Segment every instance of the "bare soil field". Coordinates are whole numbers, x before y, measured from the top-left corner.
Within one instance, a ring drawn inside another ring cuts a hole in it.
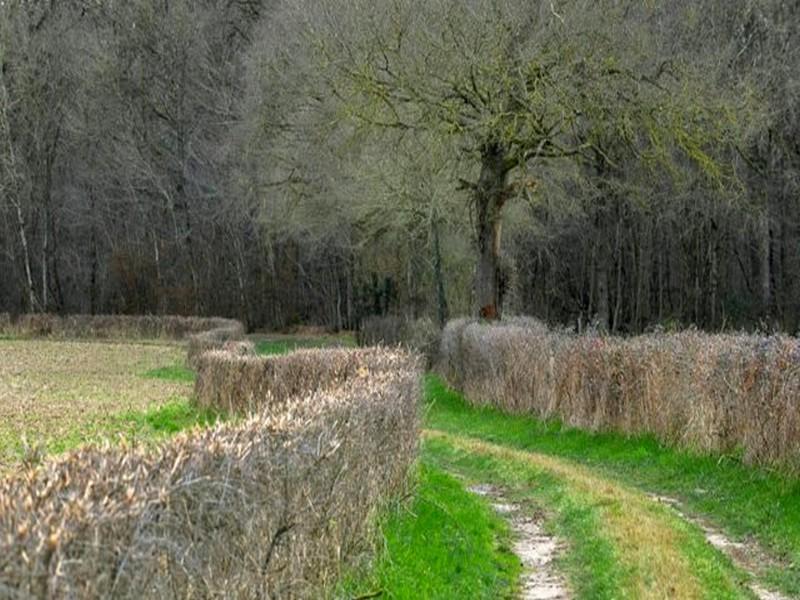
[[[56,452],[86,441],[93,441],[118,429],[110,426],[119,415],[151,409],[175,400],[188,398],[192,390],[191,381],[178,381],[147,375],[155,370],[182,364],[185,359],[185,348],[177,344],[153,343],[110,343],[106,342],[27,340],[0,340],[0,472],[22,457],[23,439],[31,446],[40,445],[49,451]]]

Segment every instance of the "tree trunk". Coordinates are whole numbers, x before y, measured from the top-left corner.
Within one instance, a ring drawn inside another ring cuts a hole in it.
[[[43,230],[43,237],[41,257],[41,278],[42,288],[41,292],[42,308],[42,312],[48,312],[48,265],[49,241],[49,229],[47,226],[47,215],[45,215],[43,219],[44,223]]]
[[[595,159],[594,170],[598,180],[600,194],[594,209],[595,233],[595,278],[596,308],[593,318],[595,325],[603,331],[608,331],[611,325],[610,276],[610,271],[612,267],[612,250],[610,242],[611,226],[614,222],[612,211],[617,203],[608,189],[606,178],[608,174],[608,166],[605,156],[598,153]]]
[[[608,331],[611,315],[610,311],[609,292],[609,254],[606,242],[601,241],[598,251],[596,270],[596,282],[597,298],[595,320],[598,327],[604,331]]]
[[[236,272],[237,278],[239,301],[239,308],[238,312],[242,321],[246,327],[250,327],[251,319],[245,277],[246,264],[243,250],[240,243],[237,240],[235,232],[232,232],[233,244],[236,254],[233,261]]]
[[[449,315],[445,286],[442,261],[438,214],[435,213],[431,221],[434,258],[433,265],[437,299],[437,316],[439,325],[443,327],[446,323]]]
[[[26,279],[29,310],[32,312],[38,309],[38,302],[36,296],[32,272],[30,252],[29,247],[24,218],[21,205],[17,202],[13,202],[16,210],[17,221],[17,225],[20,238],[23,255]]]
[[[620,326],[623,301],[623,251],[621,225],[622,216],[617,214],[616,232],[615,237],[616,241],[615,244],[616,278],[615,305],[611,322],[611,331],[616,333]]]
[[[482,161],[480,177],[475,192],[475,202],[477,215],[476,226],[478,249],[478,258],[475,276],[475,294],[479,317],[489,320],[499,320],[502,312],[500,257],[500,251],[502,227],[502,209],[507,197],[507,183],[508,171],[504,149],[499,144],[489,144],[482,150]]]
[[[59,259],[60,253],[58,231],[55,216],[55,211],[51,205],[51,178],[48,174],[47,182],[48,187],[46,193],[47,220],[44,226],[50,230],[50,249],[48,259],[50,263],[51,283],[53,286],[53,301],[56,312],[62,312],[64,307],[64,296],[59,267]]]
[[[89,191],[90,197],[90,214],[91,224],[90,251],[91,255],[90,260],[91,267],[90,274],[90,283],[89,287],[90,295],[90,314],[95,315],[98,307],[97,278],[99,263],[97,238],[96,205],[94,190]]]

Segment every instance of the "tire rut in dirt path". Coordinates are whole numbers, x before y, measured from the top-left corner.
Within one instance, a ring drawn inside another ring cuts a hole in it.
[[[521,506],[510,502],[505,497],[501,489],[486,484],[469,487],[470,491],[489,500],[494,510],[507,519],[514,534],[515,539],[513,549],[523,566],[520,596],[521,600],[568,600],[572,598],[565,579],[556,570],[555,562],[564,550],[564,544],[554,537],[546,533],[542,525],[543,520],[540,515],[528,515]]]
[[[781,567],[780,563],[769,555],[758,543],[752,540],[745,542],[736,542],[700,518],[688,515],[685,511],[682,504],[678,499],[654,494],[650,494],[651,498],[657,502],[669,506],[683,519],[695,525],[701,529],[708,543],[717,550],[728,556],[737,568],[748,573],[753,580],[749,585],[751,590],[759,600],[792,600],[789,596],[767,589],[755,581],[758,576],[770,568]]]
[[[591,506],[596,513],[596,528],[598,536],[608,541],[614,549],[614,559],[619,566],[618,579],[611,584],[617,588],[615,596],[659,600],[666,598],[750,597],[751,592],[743,585],[738,573],[715,553],[704,547],[705,540],[667,507],[660,505],[643,492],[597,474],[586,466],[553,456],[504,446],[492,442],[448,432],[428,429],[423,432],[426,442],[445,444],[457,452],[479,455],[504,464],[529,466],[532,470],[555,477],[571,497],[577,499],[581,506]]]

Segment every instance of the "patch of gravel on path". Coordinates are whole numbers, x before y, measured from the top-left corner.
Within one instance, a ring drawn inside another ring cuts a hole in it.
[[[683,509],[682,503],[677,499],[665,496],[650,494],[651,498],[657,502],[671,507],[681,518],[694,524],[702,530],[708,543],[716,549],[729,557],[738,568],[747,572],[752,578],[757,578],[758,574],[772,567],[780,567],[780,563],[768,555],[755,541],[739,542],[733,541],[722,532],[712,527],[701,518],[689,516]],[[752,592],[761,600],[792,600],[791,598],[780,593],[767,589],[752,580],[749,585]]]
[[[515,538],[513,550],[520,559],[524,568],[520,596],[524,600],[568,600],[572,597],[565,579],[556,571],[555,562],[565,548],[564,544],[554,537],[546,533],[542,525],[543,520],[540,515],[527,515],[521,506],[508,502],[501,489],[485,484],[469,487],[471,492],[490,500],[494,509],[509,521]]]

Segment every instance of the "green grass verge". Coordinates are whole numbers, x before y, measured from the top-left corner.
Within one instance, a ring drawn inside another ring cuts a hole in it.
[[[382,551],[374,564],[361,573],[347,576],[333,594],[338,598],[361,598],[374,597],[415,600],[420,598],[449,600],[454,598],[487,599],[513,598],[520,569],[519,561],[510,550],[510,533],[507,525],[483,500],[464,489],[462,483],[438,469],[427,465],[421,465],[416,492],[410,505],[401,505],[388,512],[381,524]]]
[[[144,378],[178,382],[194,382],[196,378],[196,372],[183,365],[172,365],[174,366],[163,367],[151,370],[146,372],[142,375]]]
[[[178,400],[144,412],[131,412],[120,415],[114,419],[123,427],[127,427],[127,434],[139,438],[152,439],[162,436],[168,436],[186,430],[198,427],[208,427],[218,422],[228,420],[225,414],[209,409],[199,409],[190,400]]]
[[[646,491],[672,496],[681,500],[691,513],[707,517],[736,538],[754,537],[786,564],[785,568],[773,569],[765,579],[787,594],[800,595],[800,482],[766,470],[749,468],[734,461],[696,455],[667,448],[650,437],[629,437],[613,434],[594,434],[566,428],[557,423],[546,423],[526,417],[510,416],[493,409],[470,408],[459,394],[452,391],[435,375],[426,379],[427,426],[459,435],[469,436],[509,447],[564,458],[591,467],[593,471]]]
[[[259,340],[255,342],[256,348],[256,352],[260,355],[276,355],[285,354],[298,349],[334,347],[353,347],[356,345],[355,340],[352,335],[346,334],[341,335],[316,338],[292,337]]]
[[[563,540],[569,540],[569,547],[560,566],[569,579],[578,598],[616,599],[626,576],[617,559],[612,543],[599,534],[599,519],[597,507],[587,500],[570,493],[559,479],[529,467],[476,454],[459,451],[443,440],[431,439],[425,442],[423,452],[425,462],[451,473],[457,473],[472,483],[489,483],[504,488],[509,499],[520,505],[531,515],[541,511],[541,507],[547,507],[547,525],[550,532]]]
[[[116,443],[123,439],[127,442],[146,445],[158,443],[179,432],[197,427],[206,427],[227,419],[227,415],[206,409],[200,410],[188,399],[177,398],[167,403],[144,411],[132,411],[103,418],[95,422],[85,423],[78,429],[57,438],[42,441],[29,448],[24,440],[9,440],[7,445],[19,459],[28,463],[37,462],[49,455],[58,454],[89,444],[100,444],[106,441]]]

